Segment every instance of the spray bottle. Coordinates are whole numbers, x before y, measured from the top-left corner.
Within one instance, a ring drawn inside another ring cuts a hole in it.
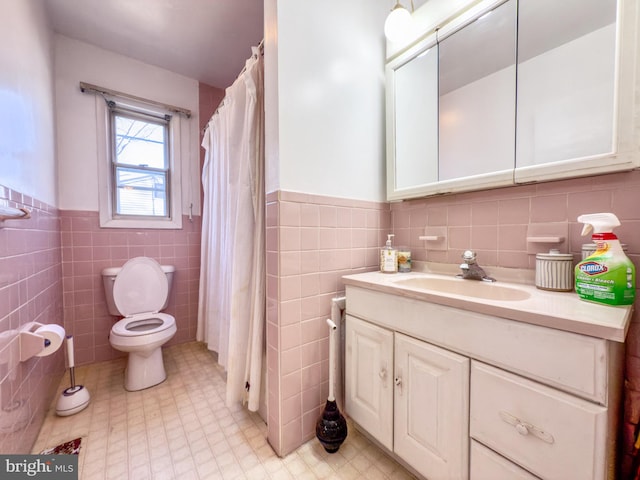
[[[613,213],[597,213],[579,216],[578,221],[584,224],[582,236],[592,232],[592,239],[596,246],[595,252],[576,265],[575,272],[575,288],[581,299],[612,305],[629,305],[633,303],[635,298],[635,269],[634,265],[625,254],[618,239],[611,231],[621,223]]]

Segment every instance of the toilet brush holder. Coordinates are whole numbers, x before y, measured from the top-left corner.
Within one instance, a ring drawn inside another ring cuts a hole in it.
[[[56,405],[56,414],[59,416],[69,416],[78,413],[88,406],[90,399],[90,395],[87,389],[82,385],[76,385],[75,381],[73,336],[66,336],[66,342],[71,386],[65,389],[60,396]]]

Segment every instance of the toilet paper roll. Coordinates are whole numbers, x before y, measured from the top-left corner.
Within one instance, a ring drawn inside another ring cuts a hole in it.
[[[42,351],[36,354],[37,357],[41,357],[50,355],[59,349],[65,337],[65,331],[63,327],[55,324],[51,324],[47,325],[44,325],[36,329],[34,333],[44,338],[46,345]]]

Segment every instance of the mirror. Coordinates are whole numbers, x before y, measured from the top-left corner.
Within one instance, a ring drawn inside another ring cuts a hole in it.
[[[416,185],[432,183],[438,180],[437,158],[438,152],[437,124],[438,120],[437,83],[438,60],[437,45],[418,55],[395,71],[396,147],[397,168],[396,179],[396,188],[403,189]]]
[[[438,178],[438,86],[438,49],[436,44],[396,67],[394,71],[393,107],[396,111],[393,118],[395,145],[395,175],[394,190],[404,190],[421,185],[437,182]]]
[[[640,167],[637,133],[638,106],[636,98],[640,83],[638,72],[640,17],[639,0],[459,0],[467,7],[444,12],[434,3],[425,3],[424,17],[432,19],[424,35],[401,50],[394,51],[387,64],[387,200],[407,199],[442,193],[487,189],[519,183],[536,182],[622,171]]]
[[[519,0],[518,63],[518,97],[516,151],[517,167],[524,167],[607,154],[614,151],[614,119],[616,67],[616,0]]]
[[[503,172],[505,182],[511,183],[514,165],[514,145],[516,82],[516,0],[510,0],[488,12],[441,41],[439,47],[439,181]]]

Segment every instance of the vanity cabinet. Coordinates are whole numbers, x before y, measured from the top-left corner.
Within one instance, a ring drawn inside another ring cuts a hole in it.
[[[615,478],[615,442],[618,420],[623,360],[623,343],[475,312],[366,288],[346,280],[345,410],[357,426],[418,474],[429,480],[446,479],[496,480],[501,479],[598,480]]]
[[[431,479],[468,479],[468,414],[469,359],[454,353],[351,316],[347,316],[346,331],[345,407],[351,418],[388,450],[392,451],[408,465]]]

